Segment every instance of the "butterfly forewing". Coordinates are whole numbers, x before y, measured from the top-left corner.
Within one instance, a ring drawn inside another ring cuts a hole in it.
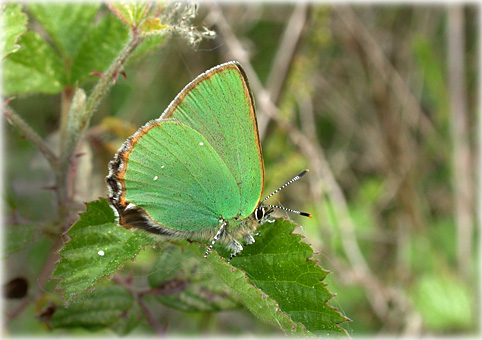
[[[170,105],[162,117],[169,118],[174,118],[198,131],[212,146],[222,161],[226,165],[239,189],[240,203],[238,207],[239,218],[244,218],[251,214],[259,203],[264,181],[264,170],[258,135],[257,125],[253,100],[245,74],[239,64],[232,62],[216,67],[198,77],[183,90]]]

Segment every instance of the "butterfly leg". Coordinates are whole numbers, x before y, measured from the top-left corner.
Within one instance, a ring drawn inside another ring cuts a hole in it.
[[[229,262],[233,258],[239,253],[243,250],[243,247],[238,241],[234,240],[228,245],[228,249],[232,250],[233,252],[230,257],[228,261]]]
[[[208,254],[212,249],[215,243],[218,239],[223,233],[227,224],[227,221],[224,221],[215,235],[210,245],[206,251],[204,255],[204,258],[206,258]]]
[[[245,243],[242,245],[249,245],[254,243],[255,241],[254,237],[252,237],[257,235],[246,234],[244,237]]]

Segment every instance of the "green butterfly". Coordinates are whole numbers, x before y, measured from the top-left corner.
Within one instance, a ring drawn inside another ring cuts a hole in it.
[[[308,214],[278,206],[263,204],[269,197],[306,174],[307,169],[261,201],[264,182],[264,167],[259,138],[253,97],[244,71],[238,62],[228,62],[215,67],[198,76],[181,91],[158,119],[150,121],[125,141],[109,165],[109,173],[106,178],[110,192],[109,198],[119,215],[119,223],[126,227],[140,228],[156,234],[178,238],[212,240],[204,256],[208,255],[216,241],[223,243],[232,253],[231,258],[244,248],[237,240],[244,239],[246,245],[254,242],[253,235],[258,226],[267,221],[274,208],[282,209],[302,215],[312,217]]]

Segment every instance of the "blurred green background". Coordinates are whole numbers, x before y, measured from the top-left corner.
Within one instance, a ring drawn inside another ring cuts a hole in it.
[[[245,67],[255,97],[265,165],[265,194],[269,193],[304,169],[310,168],[308,176],[279,193],[273,200],[276,204],[312,213],[313,220],[291,215],[318,254],[319,264],[333,272],[327,277],[328,289],[338,295],[330,303],[354,321],[343,324],[352,336],[383,334],[398,335],[471,335],[478,331],[479,306],[478,237],[475,220],[477,91],[479,84],[479,18],[477,5],[434,5],[336,6],[325,4],[266,4],[252,2],[227,5],[201,3],[195,26],[205,26],[216,32],[216,38],[191,47],[182,37],[170,37],[161,49],[128,65],[126,69],[127,79],[120,78],[100,106],[83,141],[76,177],[76,201],[80,203],[106,196],[107,163],[125,138],[150,119],[157,118],[180,90],[197,75],[211,67],[229,60],[237,60]],[[55,214],[55,200],[49,188],[55,179],[36,147],[5,123],[4,190],[6,223],[21,224],[47,220]],[[225,312],[209,316],[181,313],[156,304],[158,315],[165,315],[171,327],[193,333],[202,325],[207,333],[213,329],[231,333],[275,334],[281,332],[254,319],[246,312]],[[17,96],[10,104],[39,134],[55,145],[59,123],[60,95]],[[43,294],[35,285],[54,243],[51,239],[40,237],[31,247],[6,258],[4,282],[19,276],[28,279],[31,297]],[[42,305],[38,301],[7,322],[10,332],[48,334],[33,316]],[[23,300],[8,300],[5,305],[7,315],[19,309]],[[142,276],[143,272],[127,265],[125,269]],[[149,325],[140,325],[137,332],[149,329]],[[54,284],[44,288],[52,293]],[[142,266],[142,258],[135,264]]]

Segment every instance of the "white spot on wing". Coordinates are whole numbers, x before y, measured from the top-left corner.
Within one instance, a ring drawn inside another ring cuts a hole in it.
[[[205,144],[202,142],[200,142],[199,145],[202,146]]]
[[[158,176],[155,176],[154,179],[154,181],[158,180]]]
[[[98,255],[103,256],[104,256],[105,252],[104,254],[104,251],[100,250],[99,252],[98,250]]]

